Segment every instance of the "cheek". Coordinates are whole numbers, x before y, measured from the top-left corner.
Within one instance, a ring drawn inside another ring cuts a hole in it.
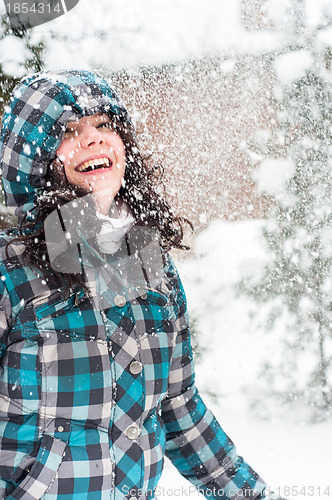
[[[120,163],[124,162],[125,158],[125,148],[122,140],[119,136],[115,135],[108,137],[108,145],[111,151],[113,151]]]
[[[117,163],[116,167],[118,170],[121,177],[122,178],[123,178],[125,173],[126,161],[124,151],[123,154],[122,153],[121,158],[118,159],[118,163]]]
[[[119,173],[119,177],[121,180],[121,182],[125,174],[125,160],[122,161],[124,162],[119,163],[117,167],[115,168],[117,168]]]
[[[64,141],[66,142],[62,142],[56,152],[56,154],[63,164],[66,166],[69,164],[75,154],[75,144],[71,141]]]
[[[126,158],[124,146],[122,145],[119,152],[118,159],[119,169],[123,177],[125,172]]]

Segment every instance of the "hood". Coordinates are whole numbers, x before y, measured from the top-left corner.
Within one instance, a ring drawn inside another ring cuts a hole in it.
[[[86,71],[65,71],[54,72],[50,71],[29,76],[23,79],[16,87],[13,92],[2,119],[1,138],[0,142],[2,178],[6,204],[19,219],[33,220],[37,216],[34,212],[36,196],[42,192],[49,164],[55,157],[55,153],[60,144],[68,122],[97,112],[101,112],[112,116],[116,115],[121,122],[126,123],[132,128],[132,124],[129,116],[116,93],[107,80],[96,74]]]

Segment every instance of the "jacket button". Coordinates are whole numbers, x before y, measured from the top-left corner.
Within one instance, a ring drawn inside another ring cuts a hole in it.
[[[147,297],[147,294],[143,288],[139,287],[137,287],[136,290],[139,298],[143,299],[144,301]]]
[[[114,299],[114,304],[118,307],[124,307],[126,303],[126,299],[125,296],[121,295],[116,295]]]
[[[139,374],[142,370],[142,363],[138,361],[133,361],[130,365],[130,367],[129,368],[131,373],[137,375],[135,374]]]
[[[60,425],[60,427],[59,425],[57,430],[59,431],[57,432],[61,432],[60,433],[64,431],[64,427]]]
[[[80,292],[77,292],[75,296],[75,306],[77,307],[79,305],[80,299]]]
[[[130,426],[126,429],[126,436],[131,440],[135,440],[139,435],[140,431],[138,426],[136,425],[138,424],[134,424]]]

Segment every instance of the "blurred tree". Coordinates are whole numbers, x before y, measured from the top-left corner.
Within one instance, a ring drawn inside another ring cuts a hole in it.
[[[32,42],[31,30],[21,29],[15,29],[11,27],[7,15],[3,14],[0,19],[0,49],[1,47],[1,42],[6,42],[7,37],[15,37],[23,44],[24,48],[22,52],[24,55],[24,60],[19,60],[12,68],[16,70],[14,74],[10,74],[4,67],[3,61],[4,57],[14,60],[19,55],[13,53],[9,54],[5,54],[5,49],[2,48],[2,55],[0,58],[0,117],[3,113],[5,104],[9,99],[13,89],[20,79],[19,75],[30,72],[37,72],[43,69],[43,54],[45,49],[45,45],[43,40],[36,42]],[[3,204],[4,200],[2,187],[1,185],[0,196],[0,227],[4,227],[10,219],[7,215],[6,210]],[[21,68],[17,72],[17,67]]]
[[[1,45],[1,41],[5,40],[8,36],[13,36],[21,40],[25,47],[25,60],[22,62],[18,62],[18,66],[23,66],[24,70],[23,73],[42,71],[43,65],[43,53],[45,49],[45,44],[43,40],[41,40],[36,43],[31,41],[31,31],[23,28],[19,30],[11,27],[7,15],[3,14],[0,19],[0,47]],[[8,99],[14,87],[20,78],[13,74],[6,73],[0,57],[0,102],[1,106],[0,111],[2,116],[3,110],[3,105]],[[9,54],[14,59],[16,54]]]
[[[332,218],[331,200],[332,192],[332,95],[330,65],[331,48],[317,42],[320,30],[329,26],[330,20],[310,31],[303,26],[303,16],[298,23],[294,23],[295,32],[303,35],[296,47],[291,46],[274,55],[273,60],[295,50],[285,67],[292,73],[292,61],[300,61],[304,57],[311,63],[302,76],[290,82],[277,82],[275,96],[278,112],[278,121],[273,131],[255,137],[249,145],[249,150],[255,153],[261,162],[267,158],[287,158],[294,169],[283,195],[277,196],[264,229],[264,235],[270,259],[258,281],[254,278],[242,284],[243,289],[260,302],[268,302],[271,307],[267,325],[272,329],[287,325],[287,330],[284,340],[285,349],[280,359],[270,353],[262,371],[268,384],[268,390],[279,396],[280,400],[301,402],[308,408],[312,419],[321,419],[331,414],[332,396],[332,253],[331,240]],[[296,0],[293,6],[303,9],[304,1]]]

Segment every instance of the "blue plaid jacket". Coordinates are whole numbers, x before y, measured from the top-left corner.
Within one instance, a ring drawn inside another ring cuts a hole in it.
[[[39,271],[30,269],[22,260],[23,244],[10,244],[8,257],[4,249],[10,238],[5,232],[0,238],[0,497],[9,500],[114,500],[152,498],[162,471],[164,454],[170,458],[182,475],[202,490],[207,497],[232,499],[259,498],[266,485],[241,457],[210,411],[205,406],[196,389],[185,296],[178,274],[170,257],[165,254],[163,271],[157,287],[142,287],[139,294],[133,292],[112,259],[105,261],[99,253],[86,252],[85,271],[89,294],[75,287],[65,300],[62,291],[49,283]],[[1,164],[7,205],[14,208],[19,219],[32,217],[36,193],[42,192],[45,174],[59,144],[66,123],[74,115],[78,117],[98,111],[120,115],[123,122],[131,120],[108,82],[90,73],[74,71],[36,75],[24,80],[14,92],[2,121]],[[105,299],[101,308],[99,298]]]
[[[4,237],[2,241],[0,325],[1,368],[0,387],[0,491],[6,500],[21,499],[92,499],[151,498],[162,471],[164,454],[171,459],[181,473],[210,497],[214,488],[214,497],[236,499],[247,495],[251,498],[259,497],[265,485],[253,470],[237,455],[235,447],[201,399],[195,386],[193,361],[184,291],[172,260],[167,256],[162,281],[155,289],[144,288],[140,296],[133,296],[123,283],[119,296],[120,277],[110,262],[105,279],[92,267],[85,266],[91,290],[104,288],[107,280],[110,307],[103,310],[94,307],[94,300],[75,289],[70,297],[64,301],[62,291],[48,286],[44,278],[23,265],[21,258],[23,245],[11,245],[9,259],[4,254]]]

